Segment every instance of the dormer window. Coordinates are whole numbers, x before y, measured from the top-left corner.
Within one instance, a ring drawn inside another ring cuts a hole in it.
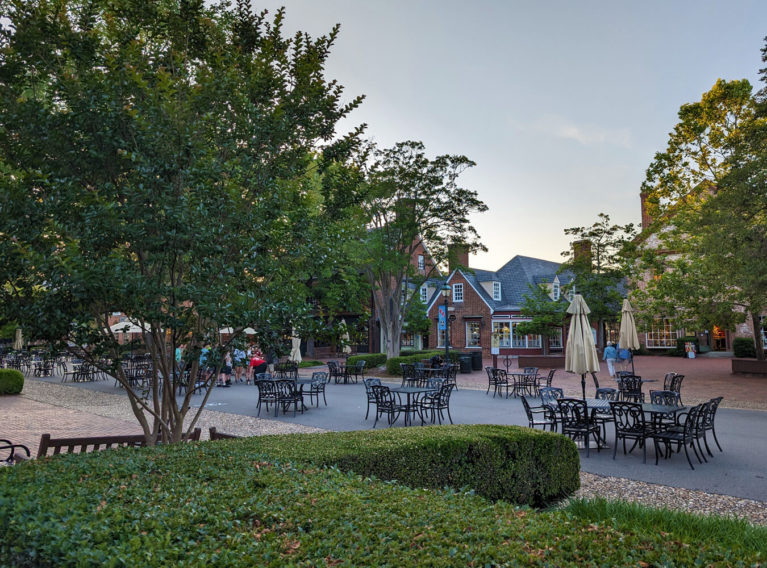
[[[575,293],[575,286],[572,286],[569,290],[567,296],[569,301],[572,302],[574,298]]]
[[[498,301],[502,300],[501,299],[501,283],[494,280],[493,285],[493,300]]]
[[[428,298],[428,291],[426,286],[425,285],[420,288],[420,297],[421,301],[425,304],[427,302]]]
[[[559,282],[555,281],[552,284],[552,299],[557,302],[560,298],[560,287]]]

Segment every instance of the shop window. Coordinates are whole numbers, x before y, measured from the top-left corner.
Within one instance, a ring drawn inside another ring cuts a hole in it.
[[[476,320],[477,321],[466,321],[466,347],[481,347],[480,325],[480,321]]]

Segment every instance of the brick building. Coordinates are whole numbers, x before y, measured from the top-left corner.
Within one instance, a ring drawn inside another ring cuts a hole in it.
[[[468,254],[459,254],[457,260],[459,266],[451,270],[446,282],[450,287],[448,303],[450,346],[466,352],[482,350],[483,357],[490,357],[494,334],[497,338],[501,355],[535,355],[543,353],[543,342],[548,339],[539,335],[522,335],[515,333],[516,325],[530,319],[522,316],[521,311],[525,296],[530,293],[530,286],[543,286],[552,300],[559,300],[563,288],[572,281],[567,274],[556,274],[560,267],[559,263],[523,256],[516,256],[495,272],[483,270],[461,268],[468,266]],[[430,320],[434,322],[433,331],[429,337],[429,348],[444,348],[444,332],[438,329],[439,309],[444,303],[440,285],[430,297],[427,307]],[[549,340],[549,348],[553,353],[563,349],[563,337],[561,333]]]

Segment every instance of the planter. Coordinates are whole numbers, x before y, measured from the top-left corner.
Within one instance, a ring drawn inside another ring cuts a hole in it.
[[[518,364],[519,368],[528,367],[551,368],[565,368],[565,355],[518,355]]]
[[[763,361],[755,359],[746,359],[732,358],[732,374],[751,374],[767,376],[767,360]]]

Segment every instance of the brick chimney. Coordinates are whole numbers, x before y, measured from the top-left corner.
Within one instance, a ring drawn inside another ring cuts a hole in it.
[[[591,262],[592,256],[592,242],[587,239],[576,241],[572,243],[573,252],[573,256],[574,260],[579,261],[586,261]]]
[[[448,254],[449,270],[451,274],[458,266],[469,267],[469,250],[466,245],[458,244],[453,244],[448,246]]]

